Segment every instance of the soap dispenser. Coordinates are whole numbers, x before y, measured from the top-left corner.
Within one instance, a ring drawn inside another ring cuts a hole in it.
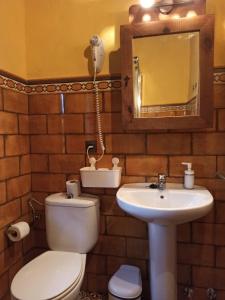
[[[193,189],[194,187],[194,170],[192,170],[192,163],[184,162],[182,162],[182,165],[186,165],[187,166],[187,170],[185,170],[184,175],[184,188],[187,189]]]

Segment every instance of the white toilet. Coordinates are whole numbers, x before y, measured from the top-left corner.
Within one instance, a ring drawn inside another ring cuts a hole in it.
[[[63,193],[50,195],[46,200],[45,204],[46,216],[46,225],[47,239],[50,250],[42,254],[24,266],[15,276],[11,285],[11,300],[72,300],[76,299],[79,293],[85,271],[86,255],[97,242],[99,231],[99,201],[97,197],[87,195],[83,195],[77,198],[67,199]]]

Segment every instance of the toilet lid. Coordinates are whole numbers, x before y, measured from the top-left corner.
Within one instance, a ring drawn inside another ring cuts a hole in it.
[[[70,252],[47,251],[30,262],[23,267],[15,276],[12,282],[11,287],[11,292],[14,297],[21,300],[44,300],[51,299],[59,295],[64,292],[79,279],[82,268],[82,254]]]

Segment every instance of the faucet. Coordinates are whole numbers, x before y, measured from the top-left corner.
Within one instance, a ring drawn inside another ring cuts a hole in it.
[[[159,190],[164,190],[166,187],[166,175],[161,173],[162,174],[158,174],[158,186]]]

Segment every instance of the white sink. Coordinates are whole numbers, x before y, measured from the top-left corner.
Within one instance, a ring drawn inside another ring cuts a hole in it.
[[[167,183],[166,189],[161,191],[158,189],[150,189],[148,183],[136,183],[134,184],[127,184],[122,186],[117,193],[117,201],[120,207],[126,212],[134,216],[147,222],[162,224],[166,225],[169,224],[178,224],[188,222],[206,215],[212,207],[213,203],[213,198],[209,191],[205,188],[196,186],[194,190],[188,190],[183,188],[184,185]]]
[[[209,191],[203,187],[196,186],[193,190],[184,189],[182,184],[174,184],[168,183],[165,190],[154,189],[150,189],[148,183],[136,183],[123,185],[117,192],[117,201],[120,207],[127,213],[147,222],[149,235],[149,251],[150,249],[149,261],[151,293],[150,299],[155,300],[177,300],[177,279],[176,234],[176,224],[178,224],[192,221],[205,215],[209,212],[213,205],[213,198]]]

